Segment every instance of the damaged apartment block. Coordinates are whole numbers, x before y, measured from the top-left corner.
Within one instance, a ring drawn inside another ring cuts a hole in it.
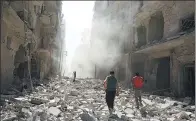
[[[184,96],[190,96],[194,97],[195,83],[194,77],[195,72],[194,67],[195,69],[194,48],[194,40],[195,32],[194,34],[195,27],[194,22],[195,24],[194,15],[194,6],[190,7],[186,7],[186,12],[178,11],[179,14],[170,15],[169,13],[173,10],[167,7],[167,4],[159,2],[164,6],[158,10],[151,13],[153,14],[148,14],[142,18],[141,16],[146,14],[143,12],[139,12],[136,17],[137,21],[140,21],[147,29],[147,33],[144,28],[143,31],[137,27],[141,31],[137,31],[138,35],[138,40],[138,44],[142,43],[146,38],[146,43],[136,49],[135,53],[139,53],[146,54],[148,57],[144,63],[144,66],[142,70],[145,78],[149,81],[149,85],[150,89],[161,90],[155,93],[161,94],[167,91],[171,92],[175,95]],[[183,6],[183,2],[175,2],[176,8],[177,10]],[[146,33],[147,36],[145,39],[139,37],[139,35],[143,35],[144,38]],[[177,28],[173,30],[172,28]]]
[[[60,62],[60,57],[59,53],[55,53],[55,51],[61,52],[61,47],[63,43],[63,39],[61,34],[57,29],[61,30],[60,28],[62,21],[62,16],[61,9],[62,3],[59,1],[2,1],[2,10],[1,42],[1,91],[2,91],[8,88],[13,84],[16,86],[21,87],[20,85],[33,86],[34,82],[31,80],[38,79],[43,80],[47,76],[53,74],[59,74],[58,70]]]
[[[104,31],[116,31],[117,33],[114,35],[124,36],[119,38],[118,38],[120,43],[125,43],[126,46],[121,46],[124,44],[119,44],[119,47],[125,50],[127,50],[123,52],[124,51],[119,52],[119,56],[118,61],[114,66],[116,74],[119,80],[123,81],[126,85],[129,83],[130,79],[135,73],[135,72],[139,72],[144,77],[147,82],[145,86],[145,90],[151,92],[162,95],[169,94],[182,97],[187,96],[195,97],[195,93],[195,31],[195,1],[137,1],[127,2],[129,1],[117,2],[117,1],[110,4],[106,2],[95,2],[95,13],[94,18],[99,15],[99,21],[107,21],[104,19],[108,18],[107,23],[112,23],[113,21],[117,21],[117,23],[113,25],[112,29],[108,27],[108,30],[104,29]],[[92,50],[96,48],[95,44],[96,38],[99,38],[101,36],[95,34],[92,30],[92,36],[91,40],[92,46]],[[99,29],[103,29],[101,25],[98,27],[96,26],[97,22],[94,20],[93,29],[91,30]],[[98,66],[96,72],[100,72],[99,68]],[[111,40],[106,38],[104,39],[109,42]],[[120,28],[120,30],[115,30],[115,28]]]

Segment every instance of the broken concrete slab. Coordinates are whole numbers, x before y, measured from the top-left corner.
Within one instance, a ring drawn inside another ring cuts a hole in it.
[[[71,96],[78,96],[79,94],[80,93],[76,90],[72,90],[70,93]]]
[[[83,113],[79,115],[81,116],[80,117],[82,121],[97,121],[95,117],[87,113]]]
[[[134,113],[133,109],[129,108],[127,108],[123,111],[128,114],[133,114]]]
[[[48,110],[49,113],[55,116],[57,116],[62,112],[58,109],[60,108],[54,107],[50,107]]]
[[[40,98],[31,98],[30,102],[33,104],[39,105],[45,103],[49,102],[48,101],[48,100]]]
[[[4,117],[0,117],[1,121],[12,121],[17,119],[17,116],[16,115],[12,113],[13,114],[9,114]]]

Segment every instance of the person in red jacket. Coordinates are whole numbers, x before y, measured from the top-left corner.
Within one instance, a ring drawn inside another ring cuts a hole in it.
[[[144,82],[144,81],[143,77],[139,75],[138,71],[136,74],[135,72],[135,75],[132,79],[132,83],[135,94],[136,108],[140,109],[139,108],[139,103],[142,107],[141,93],[141,90],[143,86]]]

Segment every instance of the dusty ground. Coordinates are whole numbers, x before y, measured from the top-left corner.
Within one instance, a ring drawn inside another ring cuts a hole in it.
[[[87,79],[80,79],[73,83],[71,79],[64,79],[60,80],[57,78],[52,78],[50,83],[40,86],[36,87],[33,93],[18,97],[5,95],[1,95],[1,102],[5,102],[4,106],[1,106],[2,111],[1,116],[1,121],[81,121],[79,120],[86,121],[143,121],[191,121],[195,120],[195,105],[189,105],[190,101],[190,98],[186,98],[181,102],[173,100],[168,97],[160,97],[152,95],[142,97],[144,107],[143,105],[139,110],[135,108],[135,103],[132,92],[128,90],[121,90],[120,94],[115,100],[115,113],[109,117],[108,109],[105,102],[105,94],[103,88],[103,80]]]

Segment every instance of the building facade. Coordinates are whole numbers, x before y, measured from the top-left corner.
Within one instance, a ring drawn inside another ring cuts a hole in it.
[[[59,45],[61,45],[62,41],[59,37],[57,29],[59,28],[62,19],[61,6],[62,3],[57,1],[3,1],[1,5],[1,15],[2,13],[1,22],[1,85],[2,89],[8,88],[10,84],[14,83],[15,77],[24,78],[37,78],[41,79],[41,80],[47,76],[51,73],[57,71],[51,71],[57,66],[53,64],[53,60],[59,63],[59,59],[53,59],[55,58],[59,58],[59,53],[60,49]]]
[[[117,49],[120,47],[118,63],[112,66],[116,68],[117,77],[121,80],[127,85],[130,81],[135,72],[139,72],[147,81],[145,88],[148,91],[152,91],[161,90],[164,92],[168,91],[172,92],[175,96],[193,96],[195,91],[195,69],[195,15],[195,1],[128,1],[108,1],[110,2],[104,1],[106,2],[105,7],[102,11],[102,17],[98,18],[103,20],[110,15],[110,18],[108,23],[112,23],[115,18],[117,27],[112,24],[112,29],[107,30],[111,32],[114,28],[118,28],[120,30],[115,30],[119,43],[121,43]],[[95,4],[95,8],[102,8],[98,4]],[[103,7],[104,2],[99,2]],[[92,43],[95,41],[92,36]],[[92,29],[96,29],[95,24]],[[110,38],[105,41],[111,41]],[[95,9],[95,15],[97,13]]]

